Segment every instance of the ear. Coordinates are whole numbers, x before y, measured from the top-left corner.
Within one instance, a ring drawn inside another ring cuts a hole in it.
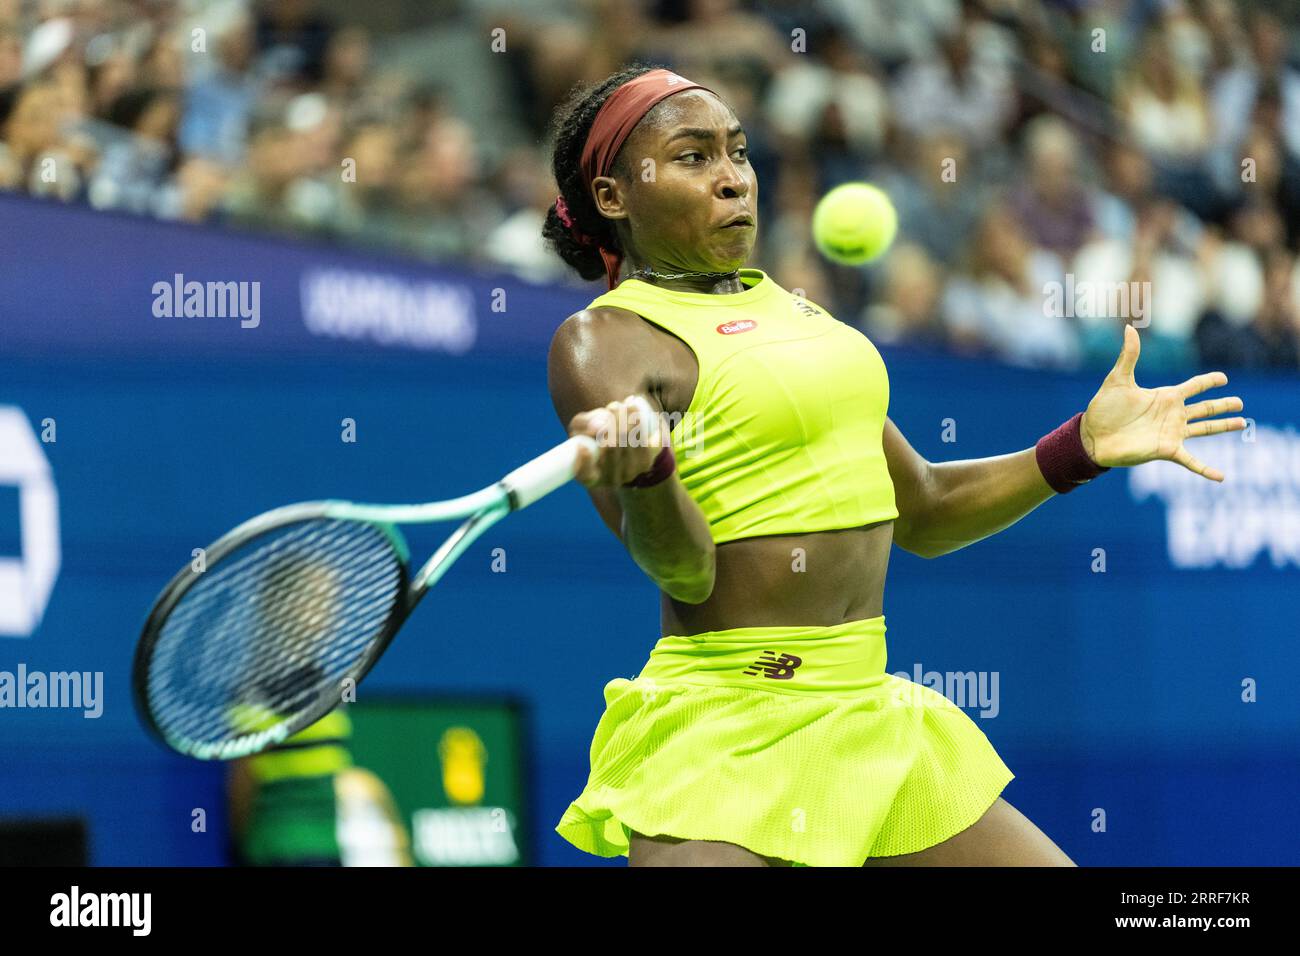
[[[625,204],[625,198],[622,186],[613,177],[603,176],[594,178],[591,186],[594,205],[604,218],[617,220],[628,219],[628,214]]]

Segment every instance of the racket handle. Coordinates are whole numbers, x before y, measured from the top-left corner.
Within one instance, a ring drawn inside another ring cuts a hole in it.
[[[599,447],[594,439],[585,435],[577,435],[510,472],[500,482],[509,496],[511,511],[520,510],[562,486],[574,477],[579,448],[586,447],[591,455],[598,454]]]

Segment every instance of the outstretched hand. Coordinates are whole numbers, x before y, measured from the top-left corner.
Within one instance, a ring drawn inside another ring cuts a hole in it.
[[[1086,453],[1101,467],[1131,466],[1154,460],[1171,460],[1210,480],[1222,482],[1225,475],[1194,458],[1183,445],[1185,439],[1245,429],[1245,418],[1202,420],[1214,415],[1243,410],[1243,400],[1235,396],[1205,400],[1187,406],[1184,400],[1227,383],[1228,378],[1221,370],[1199,374],[1178,385],[1150,389],[1137,386],[1133,375],[1140,351],[1140,335],[1131,325],[1125,325],[1123,347],[1117,361],[1090,402],[1081,422],[1081,436]]]

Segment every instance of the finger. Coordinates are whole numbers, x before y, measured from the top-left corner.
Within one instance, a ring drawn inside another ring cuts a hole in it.
[[[1184,407],[1187,420],[1209,417],[1229,412],[1240,411],[1244,406],[1240,397],[1233,396],[1221,398],[1198,402]]]
[[[630,427],[637,430],[631,434],[635,437],[637,444],[648,447],[659,447],[660,426],[659,413],[645,396],[633,394],[627,397],[625,401],[634,411],[633,421]]]
[[[616,420],[612,412],[607,408],[602,408],[576,414],[570,424],[570,434],[585,434],[595,439],[601,446],[608,447],[616,441]]]
[[[1188,424],[1185,430],[1184,438],[1199,437],[1230,431],[1241,431],[1247,426],[1244,418],[1235,418],[1233,419],[1219,419],[1199,422]]]
[[[601,437],[607,425],[596,411],[579,413],[570,421],[569,436],[585,435],[596,440],[598,447],[594,454],[587,447],[579,447],[575,463],[575,479],[584,485],[590,487],[599,483],[602,471],[606,466],[606,457]]]
[[[1173,461],[1210,480],[1220,482],[1224,481],[1224,475],[1218,470],[1204,464],[1187,452],[1185,448],[1180,447],[1173,457]]]
[[[622,436],[626,434],[626,408],[621,401],[610,401],[603,410],[609,418],[602,418],[606,423],[607,436],[613,436],[608,440],[603,440],[602,444],[609,446],[618,446],[622,444]]]
[[[1124,339],[1122,348],[1111,374],[1126,381],[1133,381],[1135,368],[1140,354],[1140,337],[1136,330],[1130,325],[1126,324],[1123,333]]]
[[[604,452],[598,447],[594,452],[584,445],[578,448],[575,469],[575,479],[585,486],[593,486],[598,483],[600,476],[600,459]]]
[[[626,445],[633,446],[639,444],[645,427],[642,417],[644,399],[634,394],[628,394],[620,404],[624,410]]]
[[[620,403],[620,447],[635,447],[643,443],[642,438],[642,431],[644,426],[640,425],[640,409],[636,401],[636,396],[629,396]]]
[[[632,446],[635,436],[632,430],[635,426],[636,408],[629,395],[628,399],[609,403],[606,408],[611,418],[609,446],[624,449]],[[620,485],[634,478],[639,471],[635,466],[637,462],[635,457],[621,452],[608,455],[604,476],[611,485]]]
[[[1214,371],[1194,376],[1181,384],[1177,387],[1180,397],[1185,399],[1209,389],[1226,385],[1228,380],[1226,374],[1221,371]]]
[[[595,436],[602,447],[613,447],[618,444],[619,424],[617,405],[612,409],[608,407],[593,411],[593,421],[596,427],[596,432]]]
[[[598,421],[594,412],[589,411],[576,414],[571,421],[569,431],[571,436],[581,434],[593,437],[598,429]]]
[[[626,425],[622,445],[638,451],[620,456],[618,460],[620,482],[630,481],[649,468],[658,449],[656,428],[658,423],[655,411],[645,396],[633,394],[626,397],[621,404],[625,414]]]

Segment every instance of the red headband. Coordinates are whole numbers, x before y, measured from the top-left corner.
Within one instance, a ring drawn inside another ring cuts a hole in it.
[[[598,111],[586,141],[581,158],[583,186],[587,191],[595,178],[607,175],[620,148],[642,118],[658,103],[669,96],[690,89],[713,91],[666,69],[654,69],[625,83],[613,91]],[[620,253],[600,246],[599,250],[606,267],[608,287],[612,290],[617,284],[623,257]],[[562,197],[556,197],[557,215],[580,243],[589,244],[596,241],[577,230]]]

